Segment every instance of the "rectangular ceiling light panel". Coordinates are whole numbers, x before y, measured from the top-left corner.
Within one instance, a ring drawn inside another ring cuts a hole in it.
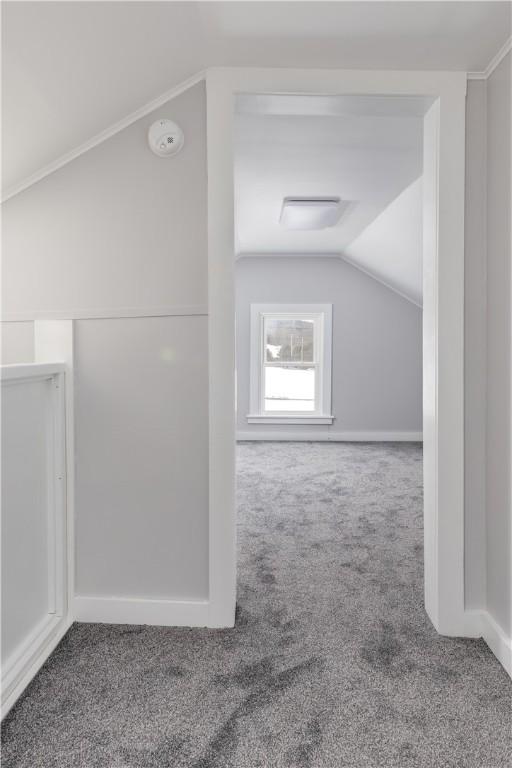
[[[338,198],[298,198],[286,197],[283,202],[280,218],[281,225],[287,229],[308,230],[324,229],[333,226],[338,223],[342,215],[350,205],[350,201],[343,201]]]

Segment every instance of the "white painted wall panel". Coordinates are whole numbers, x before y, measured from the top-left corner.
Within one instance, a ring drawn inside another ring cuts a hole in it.
[[[355,268],[337,258],[275,257],[245,257],[238,260],[236,267],[238,430],[248,433],[290,431],[287,427],[246,423],[249,410],[249,316],[251,303],[333,303],[333,363],[332,408],[335,419],[333,426],[297,426],[292,429],[298,434],[326,432],[407,431],[422,432],[422,314],[421,309]]]
[[[1,364],[29,363],[34,361],[34,329],[33,322],[28,321],[26,322],[0,322],[1,332]]]
[[[48,452],[48,431],[51,415],[51,379],[40,381],[29,381],[2,385],[2,656],[2,665],[23,644],[38,625],[47,618],[49,609],[48,584],[49,553],[48,512],[50,458]]]
[[[206,139],[204,82],[181,95],[3,205],[3,313],[7,315],[50,311],[66,313],[71,317],[80,316],[80,311],[177,305],[207,305],[206,194]],[[180,124],[185,134],[185,147],[176,158],[158,158],[149,149],[146,136],[148,128],[159,117],[169,117]]]
[[[80,596],[195,599],[208,597],[208,404],[207,317],[164,317],[152,318],[77,321],[76,326],[76,508],[77,553],[76,590]]]

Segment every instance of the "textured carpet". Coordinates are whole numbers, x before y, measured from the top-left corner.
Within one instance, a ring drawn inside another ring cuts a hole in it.
[[[497,768],[511,764],[511,681],[482,641],[441,638],[434,632],[422,608],[422,448],[411,444],[252,443],[239,445],[239,604],[236,629],[218,631],[75,624],[4,723],[2,768],[272,768],[394,768]]]

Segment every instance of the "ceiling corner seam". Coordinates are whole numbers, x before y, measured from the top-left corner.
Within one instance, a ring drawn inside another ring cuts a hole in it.
[[[485,70],[477,72],[467,72],[467,80],[487,80],[505,57],[512,49],[512,36],[510,36],[503,46],[499,50],[491,60],[485,69]]]
[[[393,285],[356,262],[348,256],[341,252],[338,257],[347,264],[356,269],[378,283],[399,296],[406,301],[412,304],[421,310],[423,309],[423,304]]]

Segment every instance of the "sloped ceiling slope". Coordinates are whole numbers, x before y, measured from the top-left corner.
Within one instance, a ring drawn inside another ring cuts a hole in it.
[[[421,190],[423,113],[429,105],[423,100],[410,98],[281,96],[242,96],[238,100],[235,127],[235,150],[236,250],[238,258],[249,255],[337,256],[344,259],[419,306],[422,300],[422,194]],[[279,222],[284,197],[337,197],[350,203],[348,211],[335,226],[318,230],[289,230]]]
[[[235,141],[236,253],[339,254],[407,187],[422,174],[422,146],[423,108],[420,115],[372,114],[373,99],[351,97],[344,99],[344,114],[314,115],[309,105],[316,97],[302,97],[302,114],[284,114],[287,102],[295,97],[279,97],[279,105],[264,114],[237,114]],[[283,197],[337,197],[350,203],[349,210],[336,226],[322,230],[302,231],[285,229],[279,221]],[[338,98],[322,98],[322,108],[329,106],[332,114]]]
[[[198,9],[194,3],[166,2],[3,2],[2,7],[2,41],[3,189],[8,189],[202,69],[205,63]]]
[[[214,65],[416,69],[483,70],[510,33],[510,4],[506,2],[133,2],[6,2],[2,3],[3,164],[4,190],[16,185],[134,111],[206,67]]]
[[[351,243],[342,252],[343,258],[395,290],[418,305],[422,306],[422,180],[420,177],[408,187]]]

